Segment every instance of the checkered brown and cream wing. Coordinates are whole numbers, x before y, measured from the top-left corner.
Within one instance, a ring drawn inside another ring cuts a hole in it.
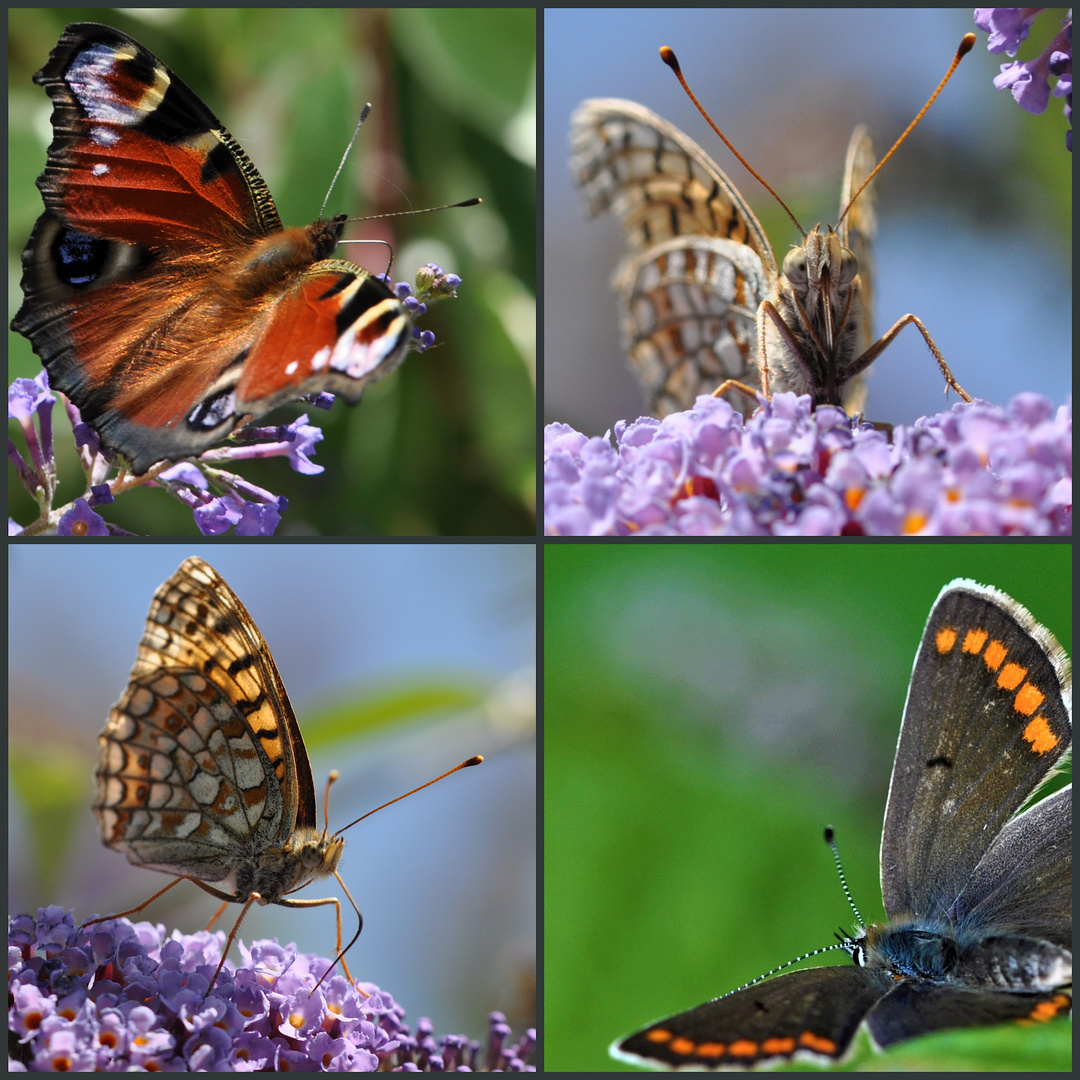
[[[861,330],[857,345],[857,355],[865,352],[875,340],[873,329],[874,246],[877,233],[876,197],[876,180],[868,185],[845,216],[850,201],[876,165],[873,145],[866,126],[860,124],[852,133],[847,151],[839,212],[841,216],[840,241],[854,254],[858,262],[862,311]],[[865,378],[860,375],[849,382],[845,403],[850,413],[863,412],[866,398]]]
[[[100,756],[95,811],[105,844],[126,854],[131,863],[208,882],[225,882],[240,899],[256,890],[271,903],[312,877],[289,849],[315,831],[315,802],[310,768],[297,721],[267,645],[247,610],[216,570],[192,556],[156,591],[127,689],[112,711],[99,741]]]
[[[599,99],[582,102],[571,119],[571,171],[592,215],[610,211],[623,227],[628,250],[612,278],[620,299],[620,326],[625,349],[655,415],[690,408],[698,394],[709,394],[728,378],[759,386],[755,318],[759,303],[775,293],[778,274],[775,257],[760,223],[730,180],[695,142],[656,114],[632,101]],[[732,403],[748,413],[757,403],[743,394],[733,394]]]

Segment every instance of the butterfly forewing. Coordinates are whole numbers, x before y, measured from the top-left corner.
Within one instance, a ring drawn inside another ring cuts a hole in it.
[[[758,386],[754,318],[759,304],[776,290],[777,264],[763,229],[733,184],[695,142],[662,118],[634,102],[612,99],[584,101],[571,120],[571,172],[592,214],[611,211],[624,228],[628,251],[612,278],[620,299],[620,325],[624,348],[647,393],[651,410],[660,415],[690,406],[699,393],[709,393],[728,377]]]
[[[874,246],[877,234],[876,195],[876,180],[863,189],[853,205],[850,200],[859,190],[876,165],[873,144],[865,125],[859,125],[852,133],[847,151],[838,218],[841,243],[853,253],[858,263],[861,295],[865,314],[860,352],[869,347],[873,340],[873,296]]]
[[[243,716],[247,726],[255,736],[283,790],[287,817],[302,826],[314,826],[315,804],[308,759],[295,714],[269,648],[255,622],[235,593],[214,569],[200,559],[190,557],[154,596],[132,677],[174,666],[195,669],[212,681]]]
[[[841,242],[855,255],[859,270],[861,310],[860,331],[857,337],[857,347],[860,354],[870,347],[874,339],[873,328],[874,308],[873,304],[874,248],[877,232],[876,199],[876,181],[869,184],[849,208],[849,203],[876,165],[873,145],[865,125],[859,125],[852,134],[847,151],[839,213]],[[864,376],[857,375],[846,384],[843,402],[850,413],[862,413],[865,407],[866,387]]]
[[[237,899],[245,899],[253,890],[272,903],[311,878],[313,865],[321,873],[332,872],[299,850],[313,839],[315,810],[310,768],[296,719],[270,653],[250,614],[221,577],[201,559],[189,558],[155,595],[128,688],[112,711],[99,743],[98,795],[94,808],[106,845],[125,852],[132,863],[210,882],[228,881]],[[334,838],[325,836],[324,852],[333,848]]]

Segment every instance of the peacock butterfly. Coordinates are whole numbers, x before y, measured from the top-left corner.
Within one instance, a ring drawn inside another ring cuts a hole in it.
[[[328,390],[356,404],[366,386],[399,366],[412,340],[412,320],[404,305],[383,281],[352,262],[330,258],[344,230],[345,214],[301,228],[283,228],[268,187],[241,147],[198,96],[149,51],[126,34],[106,26],[82,22],[67,26],[44,67],[33,78],[51,97],[53,134],[44,173],[36,180],[46,206],[22,255],[24,301],[11,327],[28,338],[47,369],[51,387],[67,395],[108,448],[140,475],[157,462],[195,456],[222,441],[233,429],[288,401]]]

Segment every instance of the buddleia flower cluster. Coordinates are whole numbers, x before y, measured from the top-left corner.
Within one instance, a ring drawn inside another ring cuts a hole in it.
[[[747,421],[723,399],[701,395],[691,411],[616,423],[613,435],[591,438],[562,423],[549,424],[545,432],[545,531],[549,536],[782,535],[1071,535],[1071,399],[1059,408],[1036,393],[1018,394],[1006,408],[979,401],[957,404],[950,410],[887,433],[829,406],[812,410],[810,397],[786,393],[760,400],[761,407]]]
[[[370,983],[351,984],[341,975],[332,975],[311,991],[331,962],[326,958],[300,954],[273,941],[258,941],[240,950],[246,963],[238,970],[228,961],[208,992],[225,939],[224,933],[166,934],[163,926],[117,918],[79,929],[71,913],[54,906],[9,919],[9,1071],[93,1072],[114,1071],[534,1071],[535,1030],[514,1039],[502,1013],[491,1013],[486,1041],[451,1035],[437,1036],[430,1020],[422,1019],[413,1028],[405,1022],[405,1009],[386,991]]]

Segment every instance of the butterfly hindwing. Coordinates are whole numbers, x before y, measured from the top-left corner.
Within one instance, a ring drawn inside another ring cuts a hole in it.
[[[599,99],[581,103],[571,121],[571,172],[593,215],[609,210],[622,224],[628,251],[612,278],[620,300],[620,324],[623,346],[648,397],[651,411],[659,415],[690,407],[698,394],[711,392],[728,377],[758,386],[754,321],[758,305],[774,290],[778,268],[767,238],[749,206],[723,172],[694,141],[658,115],[631,101]],[[756,401],[743,399],[739,407],[752,408]]]

